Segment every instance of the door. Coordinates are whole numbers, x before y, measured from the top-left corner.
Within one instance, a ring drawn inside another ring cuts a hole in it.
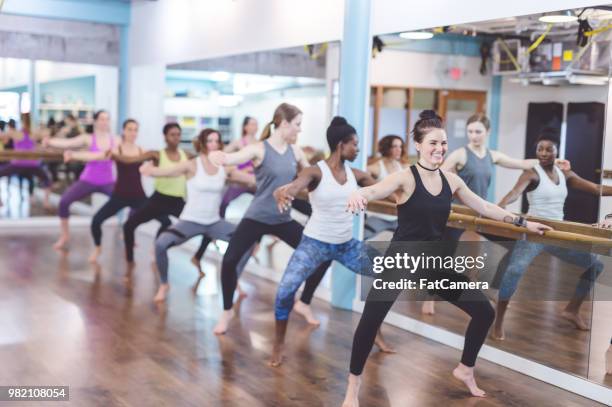
[[[485,113],[486,109],[486,101],[487,95],[486,91],[445,90],[440,90],[438,93],[438,114],[445,120],[446,130],[448,138],[448,151],[450,152],[467,144],[466,129],[467,119],[475,113]]]

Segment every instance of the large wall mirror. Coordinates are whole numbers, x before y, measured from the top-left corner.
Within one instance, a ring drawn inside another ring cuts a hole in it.
[[[561,232],[560,238],[525,244],[511,241],[523,237],[509,235],[493,227],[467,227],[455,222],[454,227],[470,229],[456,233],[459,242],[487,241],[489,260],[499,271],[490,275],[492,289],[487,294],[499,311],[500,292],[514,293],[502,321],[492,329],[488,345],[558,370],[609,385],[611,376],[605,374],[605,354],[610,345],[610,269],[609,244],[612,232],[593,226],[612,210],[610,171],[612,156],[606,111],[609,97],[610,48],[612,7],[601,6],[440,27],[417,31],[380,35],[374,39],[375,49],[371,65],[369,125],[369,170],[373,175],[382,177],[415,161],[416,153],[410,132],[420,111],[433,108],[444,118],[448,140],[448,157],[455,159],[454,169],[471,186],[466,177],[479,177],[474,172],[490,172],[491,178],[478,193],[490,202],[501,203],[512,212],[534,215]],[[468,316],[446,302],[397,301],[392,312],[462,335]],[[395,225],[395,217],[370,211],[367,218],[365,236],[373,240],[388,240]],[[518,188],[522,174],[532,173],[523,188]],[[586,274],[596,281],[595,289],[584,281]],[[473,215],[466,207],[457,206],[458,212]],[[520,167],[529,159],[535,159],[527,170]],[[505,244],[492,243],[502,237],[511,243]],[[544,203],[533,200],[537,193]]]

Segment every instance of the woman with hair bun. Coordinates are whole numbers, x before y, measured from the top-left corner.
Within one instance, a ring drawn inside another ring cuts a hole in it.
[[[343,117],[334,117],[327,131],[327,139],[331,152],[330,157],[300,172],[298,178],[289,184],[277,188],[274,195],[281,212],[289,209],[297,193],[307,188],[309,192],[309,201],[313,208],[312,215],[305,226],[302,238],[288,263],[278,288],[275,304],[276,329],[273,355],[269,364],[274,367],[278,366],[282,363],[284,342],[290,313],[294,303],[295,294],[300,286],[321,264],[334,260],[342,264],[354,273],[371,275],[364,242],[352,238],[353,216],[346,211],[346,202],[351,193],[358,189],[358,185],[367,186],[372,185],[376,182],[368,173],[350,167],[348,163],[354,161],[359,151],[356,131]],[[383,352],[394,352],[384,342],[380,334],[376,341]]]
[[[377,184],[357,190],[349,197],[347,207],[352,212],[364,211],[369,201],[385,198],[397,191],[398,226],[391,243],[407,242],[441,241],[450,212],[452,196],[456,196],[478,213],[492,219],[509,223],[527,228],[530,232],[542,234],[551,227],[525,220],[483,199],[469,189],[464,181],[454,173],[440,169],[447,149],[447,139],[442,120],[433,110],[422,112],[412,131],[416,149],[419,157],[416,165],[390,175]],[[471,317],[465,336],[465,342],[461,362],[453,371],[453,376],[463,382],[473,396],[483,397],[486,393],[477,386],[474,376],[474,366],[480,349],[494,320],[494,310],[481,290],[434,289],[429,294],[436,294],[465,312]],[[402,290],[382,289],[386,296],[381,300],[379,290],[371,289],[365,304],[364,310],[354,336],[348,385],[343,407],[354,407],[359,405],[358,396],[362,372],[378,331],[386,315]],[[465,275],[456,272],[428,271],[420,269],[408,277],[416,279],[427,277],[428,281],[438,281],[441,277],[457,282],[470,281]],[[380,276],[393,279],[398,272],[394,269],[385,272]]]

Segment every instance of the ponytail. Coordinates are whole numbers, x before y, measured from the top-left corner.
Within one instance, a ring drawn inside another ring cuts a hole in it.
[[[282,103],[276,108],[274,113],[273,118],[264,128],[262,132],[260,137],[260,141],[266,140],[271,136],[272,130],[272,126],[279,127],[283,120],[290,122],[297,116],[302,113],[300,109],[293,105],[286,103]]]
[[[271,136],[273,122],[269,122],[264,128],[260,136],[260,141],[263,141],[267,139]]]

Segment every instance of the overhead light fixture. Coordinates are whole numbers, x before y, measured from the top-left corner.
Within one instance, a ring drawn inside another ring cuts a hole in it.
[[[403,32],[399,34],[399,38],[400,37],[404,39],[419,40],[431,39],[434,35],[432,32],[422,31],[414,31],[412,32]]]
[[[570,9],[565,11],[546,13],[539,17],[540,22],[553,24],[573,22],[578,20],[578,18]]]

